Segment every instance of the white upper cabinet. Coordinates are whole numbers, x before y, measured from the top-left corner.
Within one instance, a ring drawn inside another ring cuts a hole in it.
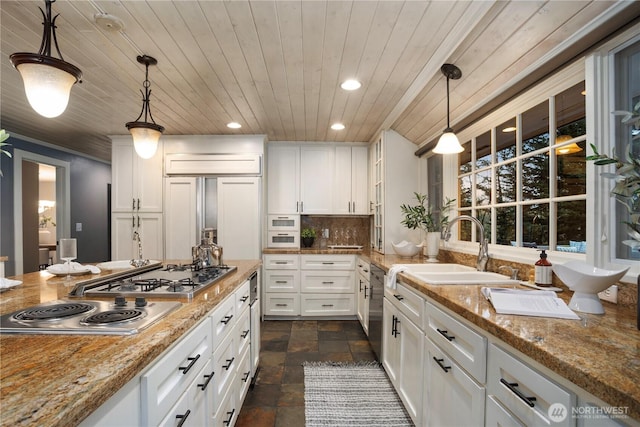
[[[142,159],[136,154],[131,137],[113,137],[112,142],[112,212],[129,212],[133,211],[146,212],[162,212],[163,204],[163,157],[162,140],[158,144],[158,149],[155,155],[149,159]]]
[[[268,149],[267,172],[267,201],[269,214],[299,214],[300,172],[300,147],[288,145],[278,146],[269,145]]]
[[[361,147],[339,146],[335,148],[335,168],[333,213],[341,215],[355,214],[362,215],[367,215],[369,212],[368,199],[368,147]]]
[[[302,146],[300,150],[301,157],[300,166],[300,213],[305,214],[333,214],[333,182],[334,160],[335,150],[333,146]]]

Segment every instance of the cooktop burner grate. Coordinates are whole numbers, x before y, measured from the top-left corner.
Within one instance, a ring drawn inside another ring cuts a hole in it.
[[[17,320],[24,321],[47,320],[51,320],[60,319],[73,316],[91,311],[94,307],[93,305],[79,302],[80,303],[65,303],[39,307],[35,307],[24,310],[17,313],[13,316]]]
[[[109,324],[123,322],[132,320],[138,318],[143,315],[142,311],[135,309],[126,309],[124,310],[113,310],[105,311],[91,315],[82,320],[80,323],[89,325],[92,324]]]

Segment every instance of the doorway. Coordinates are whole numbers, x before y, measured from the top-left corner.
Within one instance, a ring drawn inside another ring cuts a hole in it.
[[[70,163],[56,159],[17,149],[14,152],[14,198],[15,244],[14,248],[15,266],[15,274],[20,275],[28,271],[34,271],[34,265],[39,266],[39,232],[42,221],[50,228],[55,222],[55,229],[49,229],[50,233],[56,233],[48,237],[47,242],[56,242],[60,237],[70,237]],[[55,195],[55,211],[50,207],[45,210],[44,204],[39,200],[48,201],[28,194],[40,193],[32,188],[38,184],[33,182],[33,172],[26,172],[26,170],[34,170],[38,172],[42,164],[43,169],[54,175],[51,193]],[[44,220],[39,210],[48,213],[49,220]],[[23,182],[23,167],[26,178],[24,179],[31,182]],[[25,247],[29,256],[25,256]],[[38,252],[34,252],[37,248]]]

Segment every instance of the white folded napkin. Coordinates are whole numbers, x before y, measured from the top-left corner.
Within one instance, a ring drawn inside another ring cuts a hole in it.
[[[102,271],[97,267],[92,265],[83,265],[79,263],[75,262],[71,262],[69,268],[66,263],[61,264],[57,264],[47,267],[47,271],[53,274],[57,274],[57,275],[70,273],[74,274],[86,272],[90,272],[93,274],[97,274]]]
[[[396,274],[404,271],[407,271],[408,268],[404,265],[401,265],[395,264],[393,265],[392,265],[387,274],[386,279],[386,286],[391,289],[396,289]]]
[[[19,285],[22,284],[22,281],[4,278],[0,278],[0,289],[4,289],[14,287]]]

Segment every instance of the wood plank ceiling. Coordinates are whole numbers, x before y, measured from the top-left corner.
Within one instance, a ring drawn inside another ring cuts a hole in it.
[[[1,71],[0,126],[11,132],[71,149],[109,162],[111,156],[108,135],[126,134],[125,123],[136,119],[142,106],[141,91],[145,68],[135,58],[144,53],[158,59],[158,65],[150,69],[151,109],[156,122],[166,127],[165,134],[266,134],[270,141],[370,141],[383,129],[394,129],[419,145],[436,137],[446,125],[446,95],[444,79],[439,70],[442,63],[451,61],[462,69],[463,78],[451,84],[452,124],[472,114],[556,56],[575,56],[576,45],[594,31],[603,35],[639,16],[638,2],[590,1],[278,1],[158,1],[118,0],[58,1],[53,4],[54,13],[59,13],[57,37],[64,59],[83,70],[83,82],[73,88],[67,111],[55,120],[40,117],[28,106],[20,77],[8,60],[13,52],[36,52],[40,43],[43,2],[6,0],[0,2]],[[116,17],[125,25],[118,32],[100,27],[94,18],[102,13]],[[349,93],[338,86],[347,77],[361,80],[363,88]],[[347,128],[339,132],[329,129],[333,122],[343,122]],[[235,131],[225,125],[234,120],[243,126]]]

